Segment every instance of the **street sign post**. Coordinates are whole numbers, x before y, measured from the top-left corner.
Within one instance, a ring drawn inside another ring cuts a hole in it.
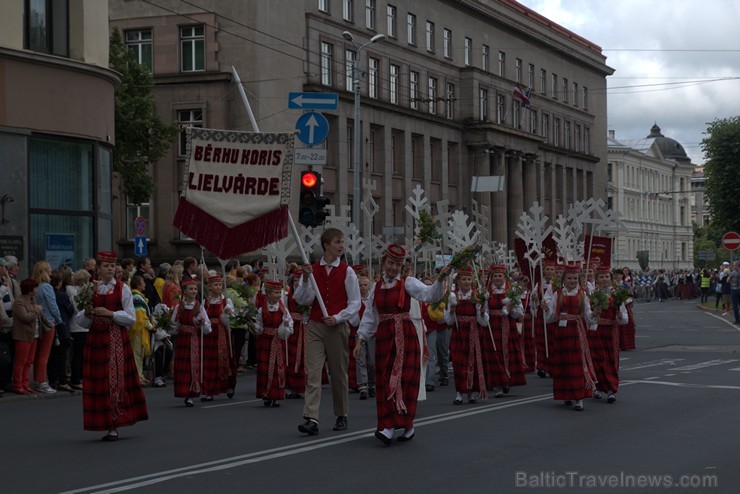
[[[295,128],[298,132],[297,138],[305,144],[312,147],[324,142],[328,135],[329,129],[329,124],[327,119],[321,113],[315,112],[307,112],[297,119]]]
[[[138,236],[138,235],[134,238],[135,256],[138,257],[142,257],[147,255],[147,240],[146,236]]]
[[[135,220],[134,225],[135,228],[135,232],[137,236],[141,236],[145,234],[145,224],[146,226],[145,220],[143,216],[138,216]]]
[[[296,148],[294,151],[294,165],[308,165],[313,166],[326,165],[327,161],[327,149],[323,148]]]
[[[722,241],[723,247],[731,251],[737,250],[740,245],[740,235],[736,232],[730,231],[723,236]]]
[[[306,92],[291,92],[289,95],[289,109],[296,109],[329,110],[336,110],[338,106],[338,93]]]

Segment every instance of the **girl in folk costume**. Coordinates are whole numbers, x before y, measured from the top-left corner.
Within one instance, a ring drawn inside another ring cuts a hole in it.
[[[497,398],[502,397],[504,393],[508,393],[510,387],[525,385],[526,380],[521,350],[521,344],[515,321],[523,317],[523,308],[520,300],[512,301],[506,296],[510,285],[506,275],[506,267],[502,265],[491,265],[489,273],[487,287],[489,293],[488,302],[488,309],[491,329],[495,343],[495,350],[490,338],[482,340],[485,353],[496,355],[488,361],[486,369],[487,384]]]
[[[624,272],[618,269],[614,269],[612,273],[614,281],[614,286],[619,289],[623,289],[628,291],[629,297],[624,303],[628,317],[628,321],[626,325],[620,325],[620,343],[619,347],[620,351],[632,350],[636,348],[635,333],[636,331],[634,319],[632,289],[630,285],[624,280]],[[628,268],[623,269],[628,270]]]
[[[361,349],[357,358],[354,358],[354,351],[350,352],[351,360],[356,362],[356,373],[360,400],[365,400],[376,395],[375,366],[375,337],[370,337]],[[358,274],[358,282],[362,304],[355,320],[351,321],[350,326],[351,332],[354,327],[355,335],[366,309],[370,293],[370,281],[363,266],[359,265],[352,268],[362,267],[359,272],[363,274]],[[350,348],[354,349],[354,345]]]
[[[523,318],[521,338],[522,359],[525,373],[531,373],[535,371],[536,361],[536,344],[534,336],[536,330],[533,326],[534,322],[542,323],[538,320],[540,312],[539,307],[537,303],[538,299],[534,291],[536,285],[534,289],[527,290],[522,299],[523,313]]]
[[[595,386],[596,378],[586,332],[586,326],[592,315],[588,296],[579,284],[580,263],[575,262],[567,265],[564,273],[563,286],[550,297],[542,301],[546,321],[557,323],[553,345],[550,349],[550,372],[553,378],[553,394],[555,400],[563,400],[567,406],[574,405],[575,411],[583,411],[583,398],[591,397]]]
[[[114,278],[117,254],[110,252],[99,252],[97,258],[99,279],[96,283],[91,307],[77,313],[74,320],[81,326],[90,328],[84,351],[83,372],[84,381],[83,400],[83,414],[84,430],[107,431],[103,441],[114,441],[118,439],[118,427],[127,426],[149,418],[144,394],[139,380],[127,329],[135,323],[136,318],[132,294],[128,286]]]
[[[359,388],[357,368],[357,360],[354,356],[353,350],[356,344],[356,336],[360,320],[364,311],[364,304],[361,304],[360,312],[356,318],[349,322],[349,327],[350,331],[348,339],[349,358],[348,365],[348,386],[350,390],[361,392]],[[360,264],[351,266],[358,278],[363,274],[366,276],[367,271],[364,265]],[[361,399],[367,399],[367,393],[365,388],[365,392]]]
[[[445,310],[443,322],[453,327],[450,343],[450,354],[453,367],[453,372],[456,395],[453,404],[458,405],[463,403],[463,394],[467,394],[468,403],[476,403],[478,398],[487,399],[487,385],[485,368],[488,364],[487,360],[494,358],[492,351],[487,354],[483,352],[484,346],[481,339],[487,338],[490,343],[488,328],[489,317],[486,304],[481,304],[477,292],[472,288],[473,276],[472,270],[466,267],[459,270],[456,277],[457,291],[451,291],[448,297],[448,304]]]
[[[204,305],[213,330],[203,338],[203,385],[201,401],[213,401],[215,395],[226,393],[229,399],[233,398],[236,381],[236,374],[231,369],[237,367],[231,362],[234,357],[231,343],[229,317],[234,314],[234,307],[232,301],[223,295],[223,281],[221,275],[208,276],[208,296]]]
[[[175,306],[172,316],[172,320],[175,325],[175,332],[177,336],[175,340],[174,385],[174,397],[185,398],[185,404],[188,408],[193,406],[193,397],[200,396],[202,389],[202,364],[201,353],[202,345],[201,340],[203,335],[212,332],[211,324],[204,307],[197,299],[198,291],[198,282],[191,277],[182,282],[182,298],[179,304]]]
[[[556,271],[556,267],[557,263],[553,260],[545,260],[543,263],[543,279],[535,286],[534,291],[535,297],[529,301],[530,308],[536,309],[534,324],[536,362],[535,366],[537,375],[544,379],[549,371],[549,355],[552,351],[556,323],[546,323],[541,305],[541,301],[552,296],[558,287],[562,282],[562,269],[558,278]]]
[[[433,285],[427,286],[414,277],[401,277],[401,271],[406,253],[403,247],[393,244],[388,246],[381,259],[382,277],[371,290],[366,309],[360,324],[354,353],[356,357],[369,338],[374,335],[376,339],[376,373],[377,389],[376,402],[378,421],[375,437],[386,445],[391,443],[394,429],[405,429],[398,441],[408,441],[415,436],[414,423],[420,382],[421,356],[418,335],[409,315],[411,297],[424,302],[436,302],[444,296],[444,278],[450,271],[449,265],[442,269],[438,279]]]
[[[257,336],[256,340],[257,360],[259,364],[257,368],[256,391],[257,397],[263,399],[265,407],[279,407],[279,400],[283,400],[286,383],[286,346],[285,342],[293,332],[293,317],[284,304],[282,298],[282,282],[266,280],[264,284],[265,290],[265,297],[258,308],[256,323]]]
[[[287,307],[293,319],[293,323],[294,333],[289,336],[287,341],[288,349],[288,363],[285,374],[285,388],[292,392],[285,397],[290,398],[302,398],[305,391],[306,379],[305,356],[305,327],[307,324],[310,307],[299,305],[294,298],[294,291],[297,287],[303,272],[302,268],[297,268],[292,272],[291,285],[286,293],[287,301]]]
[[[606,393],[608,404],[616,401],[615,394],[618,390],[619,380],[619,353],[620,325],[626,325],[628,321],[628,314],[624,303],[617,304],[612,293],[612,281],[609,269],[605,267],[598,267],[596,271],[597,290],[605,291],[609,297],[609,304],[607,308],[599,311],[594,310],[594,319],[598,325],[598,330],[589,332],[589,344],[597,379],[596,390],[593,397],[600,400],[602,392]]]

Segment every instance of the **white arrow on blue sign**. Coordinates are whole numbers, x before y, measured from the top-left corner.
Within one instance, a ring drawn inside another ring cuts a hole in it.
[[[329,124],[327,119],[321,113],[315,112],[306,112],[296,122],[295,129],[299,132],[297,136],[300,141],[309,146],[314,146],[320,144],[327,138],[329,130]]]
[[[147,255],[147,240],[146,236],[137,236],[134,238],[135,256],[139,257]]]
[[[327,110],[336,110],[338,106],[338,93],[307,92],[291,92],[289,95],[289,109],[304,109]]]

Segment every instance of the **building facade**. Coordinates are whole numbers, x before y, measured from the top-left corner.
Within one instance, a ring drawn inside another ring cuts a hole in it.
[[[410,227],[404,205],[416,185],[423,187],[432,204],[445,198],[452,209],[471,210],[473,200],[490,207],[490,235],[496,241],[511,242],[520,216],[537,199],[552,217],[567,210],[569,203],[591,197],[606,198],[606,77],[612,73],[599,47],[512,0],[408,1],[345,0],[201,1],[202,9],[172,0],[135,1],[109,0],[111,27],[122,28],[128,46],[154,73],[157,110],[163,117],[183,125],[252,131],[231,75],[232,66],[238,71],[261,131],[292,131],[301,110],[288,110],[288,93],[308,91],[338,93],[338,110],[323,112],[329,123],[323,192],[335,206],[351,205],[354,192],[354,125],[361,125],[362,178],[375,183],[373,195],[381,210],[373,219],[373,233],[381,233],[384,227]],[[185,145],[182,136],[170,154],[152,168],[158,188],[147,206],[128,205],[123,197],[114,202],[115,240],[123,249],[131,249],[133,218],[139,214],[148,216],[153,257],[170,259],[199,253],[199,247],[171,227],[185,168]],[[472,176],[504,176],[503,192],[471,192]],[[361,122],[354,122],[353,67],[356,59],[360,67]],[[513,95],[516,87],[529,94],[529,105]],[[385,39],[364,46],[379,33]]]
[[[629,267],[634,270],[641,268],[638,259],[641,252],[647,253],[649,268],[672,270],[693,268],[693,235],[691,202],[694,167],[680,143],[663,135],[656,123],[646,138],[634,140],[616,140],[614,131],[609,131],[607,175],[608,185],[607,206],[622,213],[628,231],[615,234],[612,265]]]
[[[112,244],[111,173],[111,153],[114,143],[114,91],[120,81],[117,74],[108,68],[108,5],[94,0],[59,0],[52,2],[6,2],[0,22],[0,168],[0,203],[2,207],[2,219],[0,223],[0,254],[19,257],[23,273],[36,261],[47,259],[52,265],[67,264],[74,268],[81,267],[82,260],[101,249],[110,249]]]
[[[705,193],[705,187],[706,177],[704,173],[704,166],[696,167],[692,176],[691,183],[692,194],[690,198],[692,219],[693,223],[700,227],[708,225],[710,221],[710,211],[708,198]]]

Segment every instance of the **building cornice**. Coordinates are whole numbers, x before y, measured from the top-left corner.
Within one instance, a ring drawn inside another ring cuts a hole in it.
[[[0,46],[0,58],[5,58],[36,65],[42,65],[57,68],[61,70],[73,71],[78,72],[108,80],[112,84],[117,87],[121,81],[121,77],[119,73],[111,69],[90,64],[67,58],[41,53],[29,51],[11,49]]]

